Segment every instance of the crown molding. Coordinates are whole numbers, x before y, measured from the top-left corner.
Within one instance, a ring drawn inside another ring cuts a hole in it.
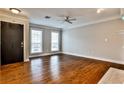
[[[65,30],[70,29],[72,29],[85,26],[91,25],[104,22],[115,20],[120,19],[122,17],[119,15],[117,16],[115,16],[108,18],[100,20],[89,22],[84,24],[78,25],[65,29]]]
[[[31,27],[43,29],[54,30],[61,31],[63,29],[59,28],[50,26],[43,25],[31,23],[28,25]]]

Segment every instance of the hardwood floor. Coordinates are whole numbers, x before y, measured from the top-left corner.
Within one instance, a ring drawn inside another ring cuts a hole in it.
[[[116,67],[114,68],[124,69],[124,65],[121,65],[107,62],[96,60],[84,58],[78,57],[62,54],[59,55],[47,56],[46,57],[34,58],[31,59],[30,62],[15,63],[15,64],[4,65],[1,67],[0,74],[0,83],[3,84],[32,84],[30,83],[37,84],[59,84],[93,84],[97,83],[110,67]]]

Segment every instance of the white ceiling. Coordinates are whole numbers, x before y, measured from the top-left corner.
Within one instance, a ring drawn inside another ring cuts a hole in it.
[[[113,18],[117,18],[120,17],[120,9],[114,8],[104,8],[105,10],[99,14],[96,13],[97,9],[98,8],[20,8],[21,12],[26,15],[30,18],[30,22],[36,24],[44,25],[60,28],[72,28],[83,25],[90,24],[94,22],[100,21],[101,20],[105,20],[111,18],[109,19]],[[70,24],[66,22],[63,22],[64,18],[63,16],[71,16],[72,18],[76,18],[77,20],[72,23],[74,24]],[[50,19],[46,19],[43,17],[48,16],[52,17]]]

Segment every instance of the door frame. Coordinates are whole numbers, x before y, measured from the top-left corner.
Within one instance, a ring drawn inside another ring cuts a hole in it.
[[[25,25],[20,23],[7,21],[4,20],[0,20],[0,67],[1,65],[1,22],[3,22],[1,21],[6,22],[14,24],[18,24],[23,25],[23,61],[25,61],[25,26],[24,28]]]

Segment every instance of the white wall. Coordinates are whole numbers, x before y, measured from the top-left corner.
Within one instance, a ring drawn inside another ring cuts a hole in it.
[[[76,29],[64,30],[63,33],[63,52],[66,53],[75,55],[88,57],[92,58],[105,60],[113,62],[120,63],[124,64],[124,22],[122,20],[118,19],[116,20],[111,21],[95,24],[82,27],[74,28]],[[105,38],[109,40],[105,42]]]

